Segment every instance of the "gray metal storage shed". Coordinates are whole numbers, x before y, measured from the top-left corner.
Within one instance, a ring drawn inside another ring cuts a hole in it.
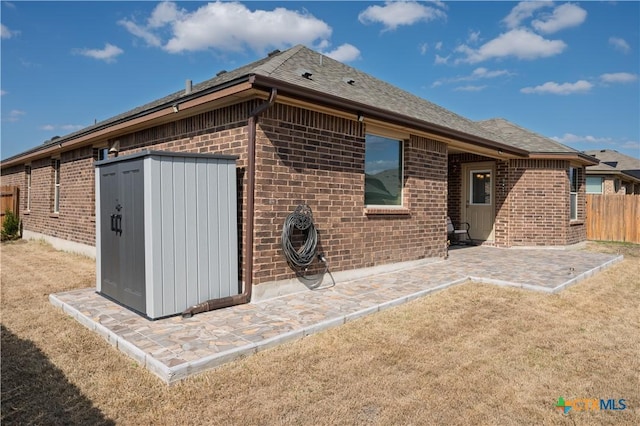
[[[239,294],[241,290],[238,274],[236,156],[190,154],[155,151],[144,151],[136,154],[95,162],[96,203],[97,291],[127,307],[152,319],[175,315],[198,303]]]

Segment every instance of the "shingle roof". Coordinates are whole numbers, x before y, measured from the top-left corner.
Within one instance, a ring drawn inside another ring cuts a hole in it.
[[[254,67],[253,72],[285,82],[354,102],[372,106],[391,112],[475,136],[496,141],[494,135],[479,127],[475,122],[354,68],[302,46],[298,45],[276,56],[272,60]],[[311,74],[310,78],[301,77],[301,70],[308,70]]]
[[[604,173],[618,171],[640,179],[640,159],[631,157],[613,150],[602,149],[604,150],[590,150],[583,152],[586,154],[597,158],[601,162],[597,165],[587,167],[587,171],[600,171]]]
[[[488,120],[480,121],[477,123],[487,130],[494,133],[506,144],[527,150],[533,153],[579,153],[579,151],[531,131],[523,128],[502,118],[496,118]]]
[[[268,77],[298,86],[339,97],[349,101],[360,103],[403,115],[407,117],[424,121],[482,138],[499,142],[494,135],[472,121],[437,105],[358,70],[305,47],[300,44],[282,52],[275,52],[264,58],[228,72],[220,73],[215,77],[194,85],[190,97],[254,74]],[[81,135],[153,109],[172,104],[185,96],[184,89],[143,105],[34,148],[33,151],[71,139]],[[301,76],[300,70],[308,70],[313,75],[308,79]]]
[[[574,150],[503,120],[490,120],[483,122],[475,122],[354,68],[309,49],[300,44],[282,52],[277,51],[264,58],[228,72],[219,73],[215,77],[198,84],[193,85],[191,94],[186,95],[184,90],[174,93],[34,148],[17,156],[25,155],[77,137],[148,112],[157,108],[163,108],[189,96],[196,97],[243,80],[252,75],[263,76],[320,93],[330,95],[351,102],[371,106],[384,111],[450,129],[458,132],[533,152],[578,152]],[[307,79],[301,75],[304,69],[312,74]]]

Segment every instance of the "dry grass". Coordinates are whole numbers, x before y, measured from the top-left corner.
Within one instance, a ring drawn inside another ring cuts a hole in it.
[[[640,245],[589,244],[589,250],[624,252],[625,261],[555,296],[525,291],[481,285],[460,286],[233,363],[169,387],[48,303],[48,293],[93,286],[95,269],[92,260],[58,252],[38,242],[2,244],[2,424],[241,424],[569,424],[639,424],[640,318]],[[573,398],[625,398],[629,409],[623,412],[573,412],[564,417],[553,406],[558,397]]]

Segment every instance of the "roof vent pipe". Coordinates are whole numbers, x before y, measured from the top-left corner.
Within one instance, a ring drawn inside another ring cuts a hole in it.
[[[192,81],[191,79],[187,79],[186,81],[185,88],[185,95],[188,95],[192,93]]]

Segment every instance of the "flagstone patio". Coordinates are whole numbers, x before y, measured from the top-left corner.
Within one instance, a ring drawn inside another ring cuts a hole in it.
[[[338,281],[335,285],[195,315],[191,318],[175,317],[151,321],[97,294],[94,288],[84,289],[49,295],[51,303],[106,339],[114,346],[135,360],[167,383],[172,383],[244,356],[339,325],[351,320],[380,311],[466,281],[516,287],[550,293],[556,293],[621,260],[621,256],[575,250],[547,249],[503,249],[481,246],[451,250],[448,259],[428,262],[418,266],[343,282]]]

